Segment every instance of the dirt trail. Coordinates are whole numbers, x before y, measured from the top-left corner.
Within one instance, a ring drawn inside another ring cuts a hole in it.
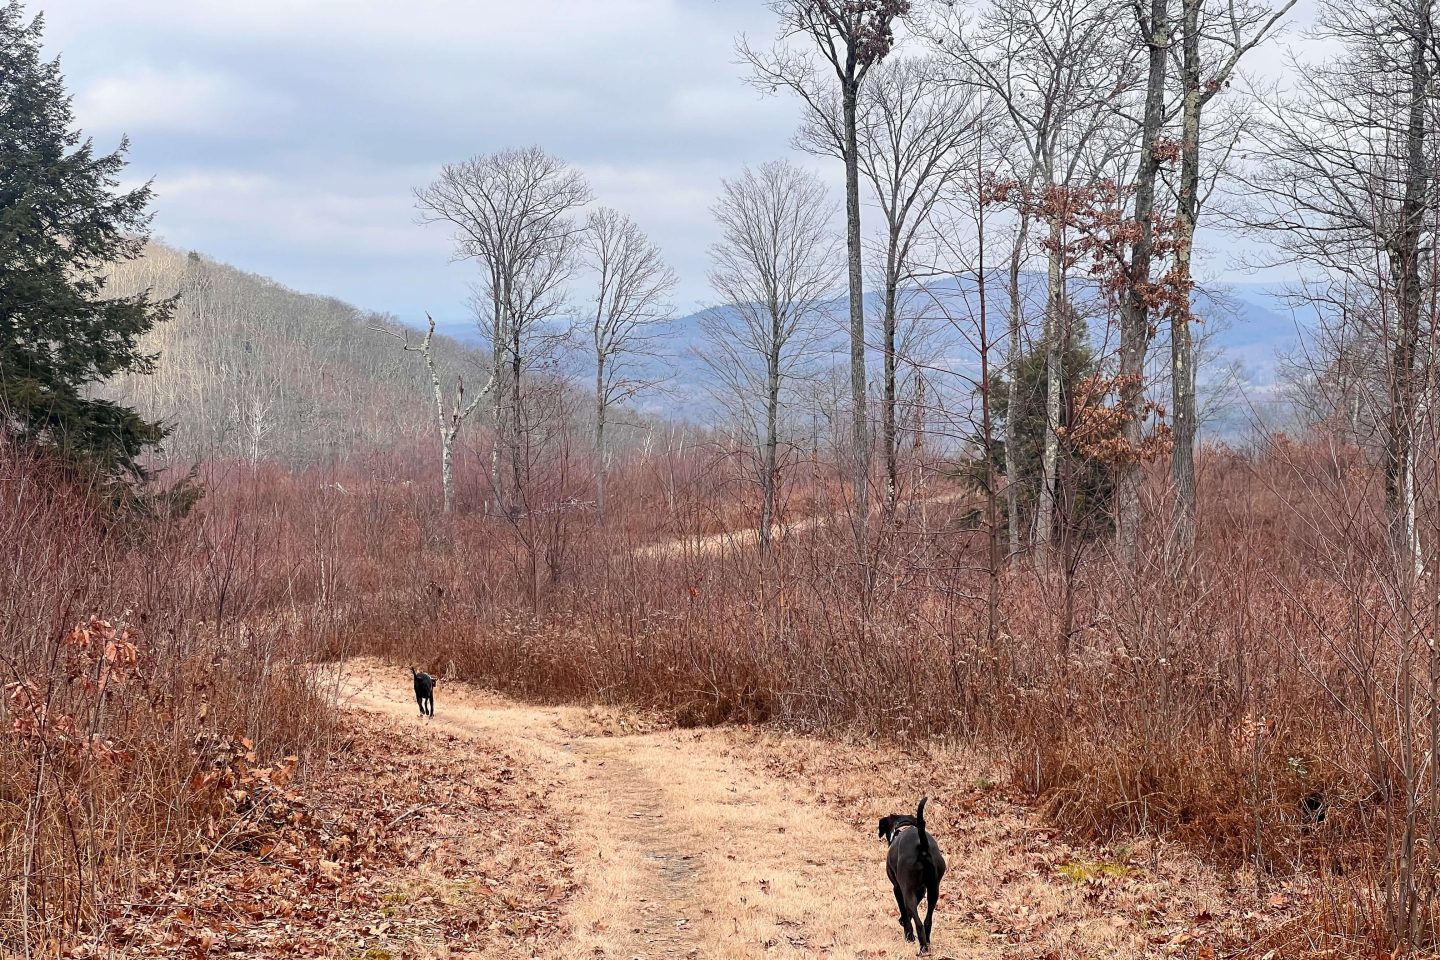
[[[881,865],[882,849],[863,832],[794,795],[792,786],[745,765],[725,736],[687,730],[608,737],[585,709],[530,707],[467,691],[461,684],[440,684],[433,728],[483,747],[499,743],[555,791],[547,800],[573,825],[569,845],[581,891],[568,912],[570,935],[550,949],[554,957],[683,958],[910,956],[914,948],[903,941]],[[419,724],[414,704],[393,669],[360,662],[347,669],[344,705],[393,717],[397,723]],[[983,933],[942,914],[936,921],[936,957],[994,956]]]
[[[648,559],[687,555],[709,555],[723,552],[728,549],[737,550],[753,549],[758,546],[759,538],[757,530],[747,527],[708,535],[698,534],[639,546],[633,552],[634,557]],[[779,540],[808,532],[828,523],[849,523],[843,515],[815,515],[792,522],[775,524],[772,528],[772,539]],[[955,491],[927,498],[919,506],[930,508],[942,506],[973,498],[975,494],[964,491]]]

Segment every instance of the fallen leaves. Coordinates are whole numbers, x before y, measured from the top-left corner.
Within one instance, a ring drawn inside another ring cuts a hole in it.
[[[517,775],[514,758],[475,742],[392,728],[374,718],[355,716],[352,746],[297,786],[294,758],[260,766],[248,740],[205,744],[207,763],[191,784],[198,801],[210,804],[213,847],[207,856],[148,874],[133,901],[112,906],[104,935],[105,945],[124,954],[166,958],[256,957],[420,960],[458,949],[498,957],[530,957],[538,944],[563,933],[561,910],[574,887],[566,852],[553,841],[565,833],[534,787]],[[532,833],[512,828],[521,821],[550,839],[542,856],[535,856]]]

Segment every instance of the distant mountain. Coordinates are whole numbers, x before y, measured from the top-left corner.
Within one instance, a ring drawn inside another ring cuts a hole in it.
[[[359,450],[382,449],[432,436],[435,410],[420,355],[403,351],[393,334],[406,332],[393,318],[364,311],[335,299],[296,292],[273,281],[203,257],[152,242],[142,259],[115,267],[109,289],[122,295],[150,287],[158,296],[180,295],[175,318],[149,332],[143,345],[160,356],[153,376],[126,376],[107,386],[108,394],[171,426],[164,454],[185,462],[204,457],[276,458],[293,463],[316,462]],[[482,355],[449,337],[437,337],[437,352],[448,383],[460,372],[472,383],[481,378]]]
[[[1268,403],[1276,388],[1277,356],[1293,348],[1306,326],[1304,318],[1292,315],[1279,289],[1260,285],[1215,285],[1197,290],[1194,309],[1201,322],[1195,329],[1201,356],[1201,406],[1208,407],[1209,419],[1203,428],[1227,436],[1242,432],[1252,419],[1252,405]],[[942,370],[957,374],[951,386],[952,401],[970,396],[979,373],[978,337],[979,291],[974,277],[947,280],[907,290],[902,299],[906,325],[914,341],[901,352],[925,368],[932,384],[943,385]],[[716,405],[702,388],[711,376],[701,357],[710,348],[701,324],[707,313],[727,316],[728,308],[718,307],[676,319],[667,337],[667,359],[677,399],[668,405],[669,412],[703,422],[717,416]],[[848,310],[842,294],[827,306],[826,330],[815,348],[815,366],[820,370],[849,371]],[[1010,298],[1004,278],[987,278],[986,315],[993,362],[1002,356]],[[1021,280],[1022,301],[1033,330],[1038,331],[1046,282],[1043,274],[1025,273]],[[1162,328],[1152,354],[1152,376],[1159,377],[1168,361],[1169,345]],[[872,342],[868,349],[872,372],[880,367],[882,356],[878,343]],[[879,315],[881,302],[875,293],[867,293],[869,316]],[[1103,336],[1103,325],[1097,317],[1087,324],[1093,341]],[[1076,302],[1095,301],[1077,284]],[[1114,352],[1113,332],[1111,343],[1095,345],[1102,354]]]
[[[137,261],[116,267],[110,283],[118,295],[150,287],[160,296],[181,295],[176,317],[147,336],[146,346],[160,355],[154,376],[120,378],[106,392],[172,425],[166,453],[182,461],[211,456],[281,459],[293,463],[315,462],[358,451],[429,441],[434,428],[432,400],[420,355],[401,351],[396,333],[418,342],[419,333],[384,315],[368,312],[332,298],[295,292],[269,279],[156,243]],[[1259,284],[1202,289],[1195,299],[1203,348],[1202,401],[1213,436],[1237,435],[1274,393],[1277,355],[1295,345],[1306,324],[1290,312],[1278,290]],[[971,400],[979,366],[975,335],[980,300],[974,278],[966,277],[909,289],[902,300],[915,337],[906,354],[921,365],[952,411]],[[709,345],[702,328],[703,311],[674,320],[650,369],[663,385],[636,398],[629,418],[636,427],[657,420],[710,424],[722,420],[721,408],[707,386],[713,378],[703,359]],[[484,382],[486,346],[474,324],[452,323],[438,326],[437,346],[446,383],[463,374],[467,383]],[[817,379],[843,382],[849,363],[845,299],[838,295],[826,308],[812,360]],[[991,277],[986,290],[987,319],[999,358],[1010,300],[1005,286]],[[577,416],[588,416],[588,361],[578,351],[568,371],[575,384]],[[1028,315],[1037,319],[1043,308],[1045,277],[1022,274],[1022,298]],[[1169,347],[1157,341],[1153,362],[1157,374],[1163,369]],[[872,370],[880,368],[880,350],[870,345]],[[871,315],[879,313],[878,297],[867,294]],[[621,432],[638,439],[645,431]]]

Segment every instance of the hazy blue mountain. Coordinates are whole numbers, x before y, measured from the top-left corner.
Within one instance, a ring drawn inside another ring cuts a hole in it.
[[[1266,401],[1275,386],[1277,357],[1297,344],[1306,320],[1291,313],[1279,288],[1261,284],[1223,284],[1204,287],[1195,296],[1195,311],[1202,322],[1195,328],[1206,362],[1201,379],[1202,404],[1219,399],[1233,409],[1210,425],[1213,430],[1226,435],[1242,430],[1250,418],[1247,408]],[[904,312],[923,332],[923,349],[917,357],[928,369],[954,372],[956,396],[971,394],[979,370],[977,326],[980,300],[974,277],[950,278],[905,291]],[[730,308],[716,307],[677,318],[672,324],[655,369],[669,379],[664,395],[637,398],[636,406],[647,413],[702,422],[716,419],[718,408],[705,388],[711,377],[702,357],[709,347],[701,323],[708,312],[725,318]],[[816,346],[815,366],[820,370],[848,371],[847,307],[842,294],[827,305],[823,336]],[[1009,304],[1008,287],[1003,276],[986,278],[986,318],[995,358],[1000,356]],[[1045,276],[1028,272],[1021,277],[1022,298],[1029,316],[1038,317],[1043,309]],[[1087,323],[1092,340],[1097,341],[1106,333],[1094,290],[1077,281],[1071,297],[1097,315]],[[440,322],[438,330],[464,342],[483,345],[473,322]],[[881,312],[879,295],[867,292],[867,308],[872,316]],[[1169,347],[1157,341],[1153,363],[1164,364]],[[880,367],[881,355],[877,342],[869,348],[873,369]],[[1094,343],[1102,355],[1115,349],[1112,331],[1110,343]]]

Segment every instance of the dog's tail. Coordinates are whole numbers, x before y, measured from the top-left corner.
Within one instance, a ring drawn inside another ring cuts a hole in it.
[[[418,679],[418,671],[412,666],[410,667],[412,674],[412,678]]]
[[[918,856],[928,872],[933,872],[933,862],[931,856],[929,837],[926,831],[924,817],[924,809],[928,798],[923,795],[918,804],[916,819],[916,825],[918,849]]]

